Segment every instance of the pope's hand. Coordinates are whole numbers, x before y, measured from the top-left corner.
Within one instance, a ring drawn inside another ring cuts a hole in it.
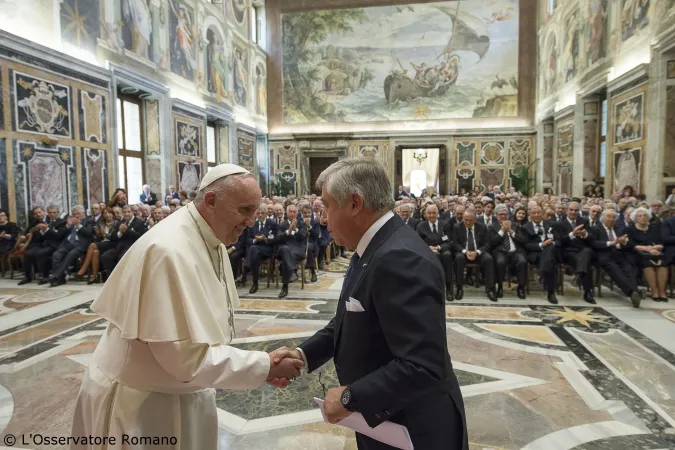
[[[278,387],[284,387],[291,381],[300,375],[300,370],[304,367],[304,363],[297,350],[291,351],[284,347],[269,353],[271,365],[268,377],[267,382]]]
[[[351,412],[344,407],[341,400],[342,394],[346,387],[344,386],[329,389],[324,400],[324,409],[327,419],[330,423],[334,424],[351,415]]]

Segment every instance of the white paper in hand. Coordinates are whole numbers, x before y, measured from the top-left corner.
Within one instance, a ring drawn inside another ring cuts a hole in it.
[[[385,422],[372,429],[360,413],[353,413],[349,416],[336,424],[353,430],[385,444],[404,450],[414,450],[408,430],[404,426],[390,422]],[[327,420],[324,409],[324,401],[318,398],[314,398],[315,403],[320,407],[323,418],[327,423]]]

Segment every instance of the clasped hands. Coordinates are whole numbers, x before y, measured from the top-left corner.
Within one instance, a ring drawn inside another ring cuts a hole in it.
[[[300,371],[305,365],[299,350],[290,350],[286,347],[282,347],[270,353],[269,352],[270,362],[270,370],[266,382],[271,385],[282,389],[287,387],[291,383],[300,375]]]

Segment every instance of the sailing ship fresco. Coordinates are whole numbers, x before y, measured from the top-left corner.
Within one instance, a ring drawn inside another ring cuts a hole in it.
[[[299,42],[292,34],[283,33],[284,118],[286,123],[348,122],[517,116],[518,112],[518,0],[489,0],[480,2],[463,1],[283,14],[283,30],[307,29],[305,42]]]

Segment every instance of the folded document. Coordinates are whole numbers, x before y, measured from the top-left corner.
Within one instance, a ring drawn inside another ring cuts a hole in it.
[[[360,413],[352,413],[352,414],[336,424],[353,430],[385,444],[404,450],[414,450],[408,430],[404,426],[390,422],[385,422],[372,429]],[[323,418],[327,421],[324,409],[324,402],[322,399],[314,398],[315,403],[320,407]]]

